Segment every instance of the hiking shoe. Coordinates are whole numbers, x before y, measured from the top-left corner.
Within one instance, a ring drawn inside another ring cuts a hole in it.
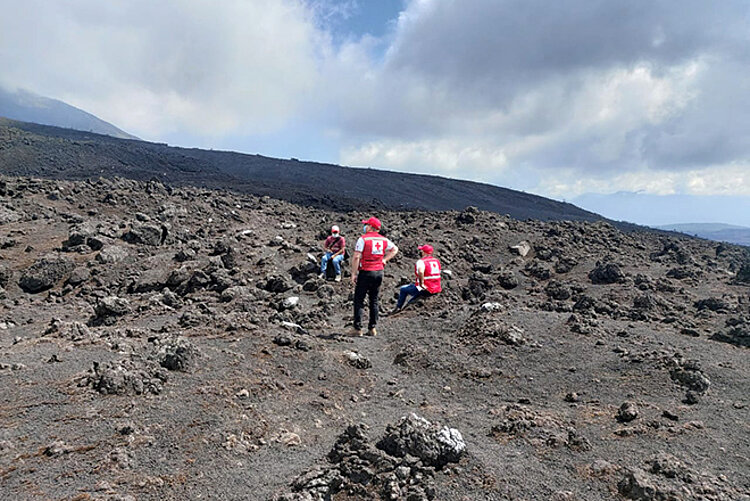
[[[377,336],[377,331],[375,327],[371,327],[373,328],[368,329],[368,335],[371,336]]]
[[[353,337],[359,337],[363,335],[362,330],[357,328],[351,328],[347,333],[348,336]]]
[[[337,274],[335,277],[335,281],[338,282],[342,281],[341,280],[341,274]]]

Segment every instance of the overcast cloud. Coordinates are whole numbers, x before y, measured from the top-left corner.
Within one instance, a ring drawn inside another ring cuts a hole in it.
[[[749,4],[745,1],[672,1],[410,0],[377,39],[361,32],[343,36],[339,29],[364,0],[266,0],[213,2],[208,0],[72,0],[64,2],[36,0],[0,0],[3,15],[0,19],[0,84],[20,87],[79,106],[132,133],[148,139],[199,138],[199,143],[248,151],[253,137],[279,137],[289,156],[304,157],[304,138],[325,137],[330,156],[311,159],[479,180],[559,198],[570,198],[584,192],[644,191],[653,194],[750,195],[750,75]]]

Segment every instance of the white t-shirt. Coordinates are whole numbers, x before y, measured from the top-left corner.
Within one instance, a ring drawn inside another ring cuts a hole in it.
[[[365,242],[363,238],[359,237],[355,245],[355,252],[363,252]],[[384,239],[386,243],[385,251],[388,251],[394,248],[395,246],[390,240],[384,237],[378,237]]]
[[[416,261],[416,269],[417,273],[424,273],[425,271],[425,264],[423,260],[422,259],[418,259],[420,260]]]

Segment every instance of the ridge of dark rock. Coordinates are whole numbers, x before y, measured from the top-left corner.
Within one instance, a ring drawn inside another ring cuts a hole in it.
[[[604,218],[573,205],[526,193],[481,183],[441,177],[275,158],[232,152],[173,147],[163,144],[121,139],[90,133],[4,119],[0,119],[0,172],[7,174],[77,180],[119,176],[143,181],[154,178],[173,186],[188,185],[232,190],[261,196],[266,195],[296,203],[337,210],[367,210],[371,208],[398,210],[459,210],[472,206],[521,219],[596,221]]]

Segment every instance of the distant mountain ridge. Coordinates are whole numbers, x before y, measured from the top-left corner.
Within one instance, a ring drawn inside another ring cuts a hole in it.
[[[0,116],[14,120],[29,122],[96,133],[124,139],[138,139],[137,137],[127,133],[90,113],[58,100],[45,97],[23,90],[12,92],[0,87]]]
[[[670,231],[675,231],[711,240],[727,242],[741,245],[750,246],[750,228],[742,226],[719,223],[682,223],[684,224],[661,225],[655,228]]]
[[[292,202],[335,210],[412,209],[441,210],[461,210],[468,206],[509,215],[517,219],[592,221],[604,220],[601,216],[570,204],[530,194],[486,184],[431,176],[281,159],[230,152],[180,148],[142,141],[127,141],[101,135],[9,120],[0,120],[0,172],[11,175],[65,179],[87,179],[118,176],[141,180],[156,178],[170,185],[189,185],[228,189],[259,195],[267,195]]]

